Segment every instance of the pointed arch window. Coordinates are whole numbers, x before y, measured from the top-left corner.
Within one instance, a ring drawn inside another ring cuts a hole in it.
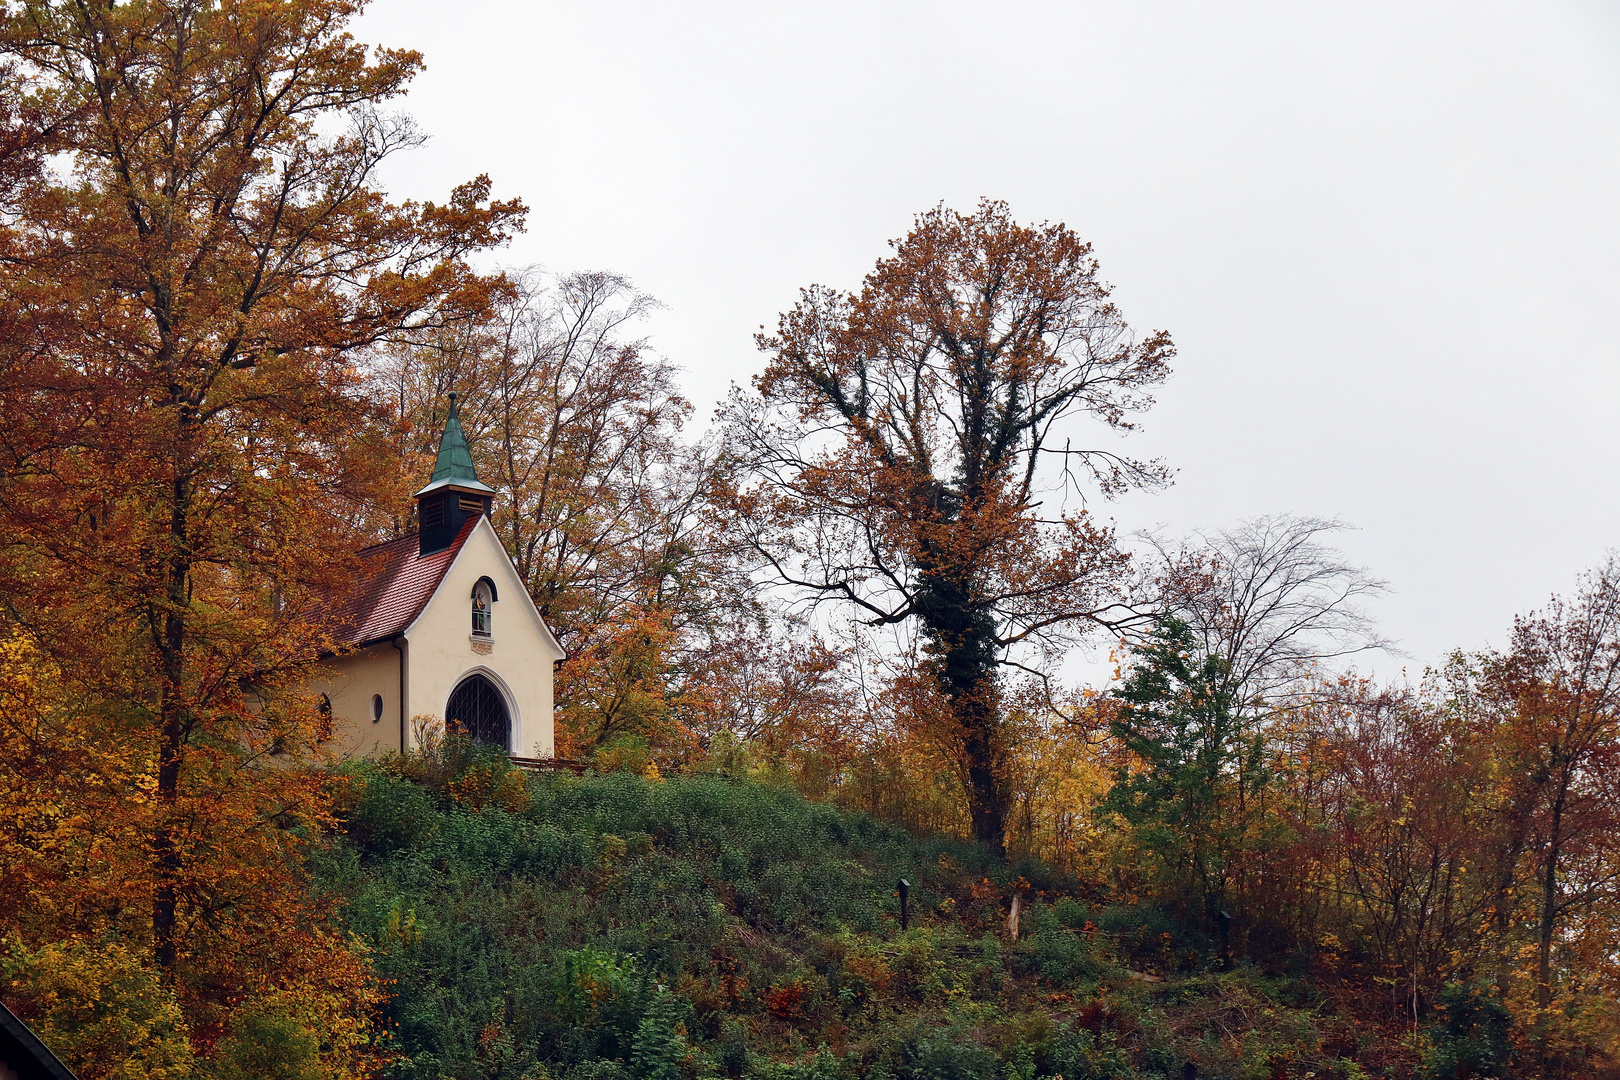
[[[445,709],[445,719],[452,729],[464,732],[478,743],[510,749],[511,727],[510,714],[503,694],[490,680],[475,672],[460,682],[450,696]]]
[[[474,586],[471,599],[472,623],[472,633],[474,637],[485,638],[492,638],[493,622],[493,604],[498,598],[493,581],[487,577],[482,577]]]

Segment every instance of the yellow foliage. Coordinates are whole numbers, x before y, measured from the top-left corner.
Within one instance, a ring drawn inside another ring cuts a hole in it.
[[[1039,723],[1031,719],[1019,723],[1010,751],[1008,772],[1012,798],[1007,828],[1009,850],[1030,854],[1083,876],[1098,877],[1102,872],[1113,834],[1099,823],[1093,809],[1108,791],[1113,779],[1112,742],[1096,737],[1097,730],[1107,725],[1091,714],[1082,722]]]
[[[450,780],[448,786],[453,800],[475,812],[489,806],[497,806],[508,813],[520,813],[527,809],[529,802],[528,791],[521,775],[513,770],[505,771],[497,778],[493,769],[487,765],[479,765]]]
[[[241,1002],[283,1001],[283,1021],[321,1034],[321,1077],[370,1076],[381,1063],[371,1014],[381,995],[361,945],[333,927],[331,900],[314,896],[302,867],[302,848],[329,823],[329,800],[321,774],[288,760],[270,767],[242,748],[207,746],[183,758],[181,802],[170,808],[154,797],[156,756],[150,727],[75,690],[62,671],[21,636],[0,640],[0,896],[0,933],[7,942],[8,995],[83,1079],[189,1076],[192,1047],[241,1046]],[[182,934],[173,980],[157,979],[151,927],[155,874],[150,837],[161,821],[186,823],[169,831],[186,857],[179,890]]]
[[[1004,729],[1002,773],[1009,804],[1005,825],[1009,852],[1034,856],[1083,876],[1101,875],[1114,839],[1092,813],[1112,782],[1115,749],[1105,736],[1107,702],[1086,695],[1067,721],[1035,719],[1051,711],[1015,709]],[[938,737],[939,717],[927,711],[914,685],[894,727],[870,739],[854,758],[842,782],[832,793],[833,801],[923,831],[966,837],[972,834],[961,764],[949,748],[949,739]]]
[[[123,944],[51,944],[31,952],[14,939],[0,962],[9,1001],[17,1003],[40,1038],[73,1067],[81,1080],[183,1080],[192,1076],[194,1064],[189,1029],[178,1001],[147,964]]]

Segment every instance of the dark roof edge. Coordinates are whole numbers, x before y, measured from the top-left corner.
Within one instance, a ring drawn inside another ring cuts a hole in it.
[[[375,646],[399,640],[405,637],[404,632],[400,632],[387,634],[346,645],[338,650],[323,649],[317,652],[316,657],[317,661],[341,659],[348,657]]]
[[[419,538],[419,531],[412,531],[391,539],[379,542],[356,550],[355,555],[362,556],[381,548],[407,540]]]
[[[445,478],[433,481],[415,493],[413,497],[418,498],[436,490],[450,490],[470,492],[476,494],[498,494],[495,489],[490,487],[475,479],[471,480]]]
[[[17,1070],[20,1080],[78,1080],[75,1076],[33,1032],[0,1001],[0,1053],[0,1058]]]
[[[373,637],[344,646],[342,651],[323,651],[320,655],[320,659],[340,659],[354,655],[369,648],[398,641],[405,638],[405,633],[402,629],[398,631]]]

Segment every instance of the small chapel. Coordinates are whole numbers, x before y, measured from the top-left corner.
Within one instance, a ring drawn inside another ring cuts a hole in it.
[[[333,601],[332,624],[337,652],[324,660],[325,676],[310,685],[333,720],[332,733],[345,753],[362,755],[413,749],[418,717],[431,716],[468,732],[477,742],[500,746],[516,759],[554,757],[553,670],[565,654],[543,620],[490,520],[495,491],[480,481],[458,416],[457,396],[453,391],[433,473],[428,484],[416,493],[418,532],[359,551],[361,573],[353,588]]]

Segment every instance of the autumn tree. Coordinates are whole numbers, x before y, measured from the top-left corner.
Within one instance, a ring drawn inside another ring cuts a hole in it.
[[[1488,952],[1500,939],[1484,931],[1491,923],[1491,868],[1495,840],[1489,796],[1494,763],[1492,723],[1468,703],[1469,665],[1460,654],[1417,686],[1380,687],[1349,676],[1319,687],[1267,733],[1284,764],[1277,770],[1281,819],[1295,838],[1289,849],[1271,853],[1268,897],[1257,898],[1301,939],[1330,942],[1324,951],[1334,976],[1367,993],[1364,1010],[1411,1025],[1426,1014],[1447,983],[1489,976]]]
[[[310,838],[333,828],[327,776],[309,768],[264,767],[264,753],[238,749],[234,768],[222,757],[188,760],[180,806],[202,820],[180,835],[186,857],[173,881],[184,920],[175,970],[156,969],[150,952],[150,900],[159,871],[149,845],[155,827],[175,812],[151,797],[159,745],[144,730],[132,730],[128,704],[81,696],[79,684],[20,633],[0,642],[0,891],[10,901],[0,906],[0,993],[85,1080],[133,1076],[181,1080],[199,1075],[194,1048],[212,1055],[253,1048],[265,1020],[296,1035],[310,1050],[293,1075],[358,1076],[374,1072],[379,1034],[375,1013],[383,994],[363,952],[355,948],[336,918],[337,896],[312,891],[305,868]]]
[[[257,934],[255,892],[212,888],[206,867],[241,853],[211,833],[228,801],[264,840],[319,807],[280,803],[265,765],[273,749],[293,761],[320,736],[313,709],[277,688],[312,656],[314,601],[342,568],[373,485],[375,415],[359,377],[359,357],[379,343],[480,318],[499,283],[474,271],[467,257],[502,241],[523,217],[520,204],[491,202],[486,178],[467,182],[444,203],[390,202],[377,185],[380,164],[422,140],[409,121],[379,110],[402,93],[421,61],[412,51],[369,51],[346,32],[363,5],[350,0],[194,1],[72,4],[27,0],[7,7],[0,28],[5,115],[34,126],[15,145],[52,155],[51,169],[13,171],[0,243],[0,402],[8,419],[0,439],[0,593],[8,615],[91,704],[121,718],[119,731],[151,752],[131,756],[149,776],[155,811],[143,825],[152,873],[130,886],[144,892],[147,918],[133,930],[170,980],[212,962],[225,924]]]
[[[1001,851],[1008,805],[1003,671],[1040,666],[1085,630],[1112,623],[1125,558],[1110,531],[1053,497],[1074,483],[1091,482],[1106,494],[1164,482],[1163,468],[1074,442],[1074,422],[1087,418],[1116,433],[1133,428],[1132,416],[1152,403],[1147,391],[1165,378],[1174,347],[1163,331],[1137,339],[1112,303],[1089,246],[1064,225],[1018,225],[1004,203],[985,201],[970,216],[939,208],[921,215],[853,295],[813,286],[758,344],[771,358],[752,395],[734,399],[728,420],[735,455],[748,468],[732,502],[740,529],[761,559],[761,573],[817,603],[837,603],[873,630],[917,630],[924,654],[923,673],[946,704],[937,735],[961,768],[976,837]]]
[[[1497,836],[1502,840],[1496,873],[1499,925],[1511,925],[1522,917],[1534,928],[1534,978],[1536,1008],[1546,1011],[1563,991],[1582,989],[1580,956],[1593,946],[1582,939],[1583,915],[1603,905],[1620,885],[1620,846],[1614,835],[1620,824],[1620,791],[1615,778],[1620,769],[1620,561],[1613,558],[1586,577],[1574,599],[1554,598],[1544,609],[1516,619],[1508,650],[1486,656],[1480,675],[1479,695],[1498,718],[1497,737],[1502,773],[1496,792]],[[1522,895],[1535,897],[1528,910],[1517,902]],[[1556,954],[1564,949],[1570,958],[1561,965]]]
[[[1161,614],[1145,629],[1127,633],[1134,664],[1126,683],[1112,691],[1121,702],[1112,731],[1132,760],[1119,770],[1103,809],[1127,823],[1134,849],[1126,858],[1146,853],[1161,871],[1157,885],[1172,899],[1185,902],[1190,885],[1212,926],[1218,910],[1234,912],[1244,931],[1266,906],[1254,893],[1263,893],[1281,825],[1269,800],[1276,775],[1273,758],[1289,758],[1300,710],[1316,692],[1334,685],[1323,665],[1373,649],[1389,647],[1360,603],[1381,593],[1384,584],[1346,561],[1326,541],[1344,524],[1285,514],[1253,519],[1173,545],[1149,535],[1157,562],[1151,587]]]

